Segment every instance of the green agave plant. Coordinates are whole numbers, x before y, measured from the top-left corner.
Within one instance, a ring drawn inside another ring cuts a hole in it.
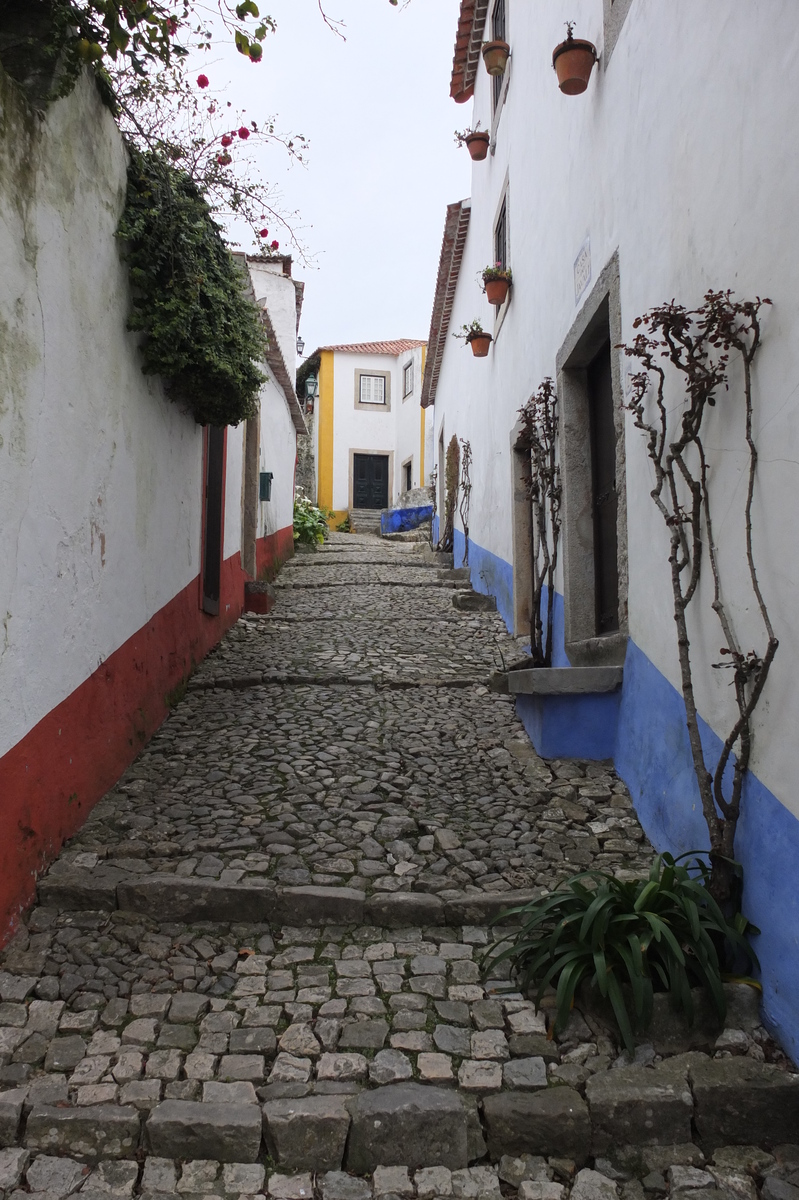
[[[595,988],[611,1004],[625,1047],[634,1049],[633,1029],[644,1031],[651,1022],[655,991],[669,992],[673,1006],[693,1022],[692,986],[705,987],[722,1022],[726,1014],[722,963],[730,956],[743,952],[751,968],[760,964],[745,935],[760,932],[739,913],[730,923],[708,891],[710,868],[697,856],[688,866],[666,853],[657,856],[647,878],[626,882],[599,871],[584,871],[536,900],[502,914],[503,921],[511,914],[520,918],[520,928],[511,942],[501,942],[483,958],[486,974],[500,962],[509,960],[514,976],[527,992],[537,988],[537,1003],[549,985],[556,987],[556,1033],[564,1029],[579,985]]]

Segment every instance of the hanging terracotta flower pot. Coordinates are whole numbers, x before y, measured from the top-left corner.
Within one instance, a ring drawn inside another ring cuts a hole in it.
[[[567,24],[567,39],[556,47],[553,53],[553,66],[556,72],[560,90],[566,95],[578,95],[586,90],[594,64],[598,58],[596,47],[589,41],[572,37],[572,26]]]
[[[512,278],[512,271],[504,266],[500,260],[495,264],[485,268],[482,273],[483,286],[489,303],[496,306],[502,306],[507,298]]]
[[[466,338],[472,350],[473,357],[484,357],[488,356],[492,340],[492,335],[483,332]]]
[[[493,40],[483,44],[481,51],[487,72],[493,76],[499,76],[505,73],[510,53],[510,47],[508,43],[502,40]]]
[[[483,161],[487,156],[490,144],[490,133],[483,131],[477,131],[466,136],[464,140],[472,160],[477,161]]]
[[[510,281],[506,278],[499,278],[485,281],[485,292],[489,303],[498,307],[505,303],[510,287]]]

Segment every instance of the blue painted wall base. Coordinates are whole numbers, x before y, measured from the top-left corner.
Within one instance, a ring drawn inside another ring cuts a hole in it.
[[[709,842],[691,756],[682,696],[631,640],[628,645],[614,761],[617,771],[627,785],[641,823],[656,849],[680,853],[708,848]],[[743,912],[763,932],[752,941],[760,960],[763,991],[763,1019],[795,1063],[799,1061],[799,890],[795,884],[799,857],[799,821],[750,771],[744,785],[735,851],[744,871]],[[718,759],[723,741],[703,722],[699,722],[705,757],[711,769]]]
[[[538,754],[545,758],[584,758],[594,760],[612,760],[615,746],[621,695],[621,690],[609,693],[547,696],[522,695],[516,696],[516,710]]]
[[[643,828],[656,849],[676,853],[707,849],[708,839],[691,758],[682,696],[639,648],[629,640],[622,692],[600,697],[522,697],[516,702],[519,715],[537,751],[544,757],[612,758],[619,774],[628,787]],[[743,912],[763,931],[753,942],[760,959],[763,990],[763,1020],[789,1055],[799,1064],[799,888],[796,883],[799,854],[799,819],[750,772],[745,785],[735,851],[744,868]],[[496,596],[498,611],[513,630],[513,573],[511,565],[472,541],[469,547],[472,586],[478,591]],[[553,666],[569,666],[564,647],[563,598],[555,595]],[[708,763],[712,765],[720,752],[721,740],[703,723],[701,732]],[[455,565],[462,565],[464,546],[463,534],[455,531]]]
[[[469,544],[469,564],[471,585],[475,591],[487,595],[492,595],[496,598],[497,608],[509,631],[513,632],[513,571],[511,565],[470,539]],[[454,535],[454,564],[455,568],[463,566],[465,547],[465,540],[462,532],[456,528]]]
[[[381,515],[381,534],[385,534],[415,530],[425,521],[432,517],[432,505],[402,509],[384,510]]]

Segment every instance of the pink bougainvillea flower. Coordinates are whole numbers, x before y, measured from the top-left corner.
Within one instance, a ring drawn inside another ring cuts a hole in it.
[[[260,229],[258,237],[265,238],[268,236],[268,229],[265,228],[261,230]]]
[[[221,145],[224,147],[231,146],[233,138],[229,135],[224,135],[221,139]]]
[[[270,245],[270,248],[274,251],[276,251],[279,247],[279,243],[277,240],[273,240]]]
[[[204,74],[200,74],[197,79],[197,86],[203,89],[209,86],[209,81],[208,77]]]
[[[170,36],[174,36],[177,32],[178,26],[178,19],[174,15],[168,18],[166,23],[168,32]]]
[[[238,135],[242,140],[246,140],[250,135],[250,130],[245,126],[243,126],[238,129]]]
[[[232,160],[231,155],[226,151],[221,154],[217,156],[217,160],[218,164],[223,165],[228,165]]]

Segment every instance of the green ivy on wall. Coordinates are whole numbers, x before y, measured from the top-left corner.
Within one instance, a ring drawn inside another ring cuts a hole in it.
[[[256,306],[243,295],[244,280],[196,183],[155,152],[142,153],[131,146],[126,203],[116,235],[125,242],[124,256],[129,266],[133,297],[128,328],[143,335],[144,373],[164,376],[170,397],[190,409],[200,424],[234,425],[256,414],[258,393],[265,377],[256,365],[265,353],[265,338]]]

